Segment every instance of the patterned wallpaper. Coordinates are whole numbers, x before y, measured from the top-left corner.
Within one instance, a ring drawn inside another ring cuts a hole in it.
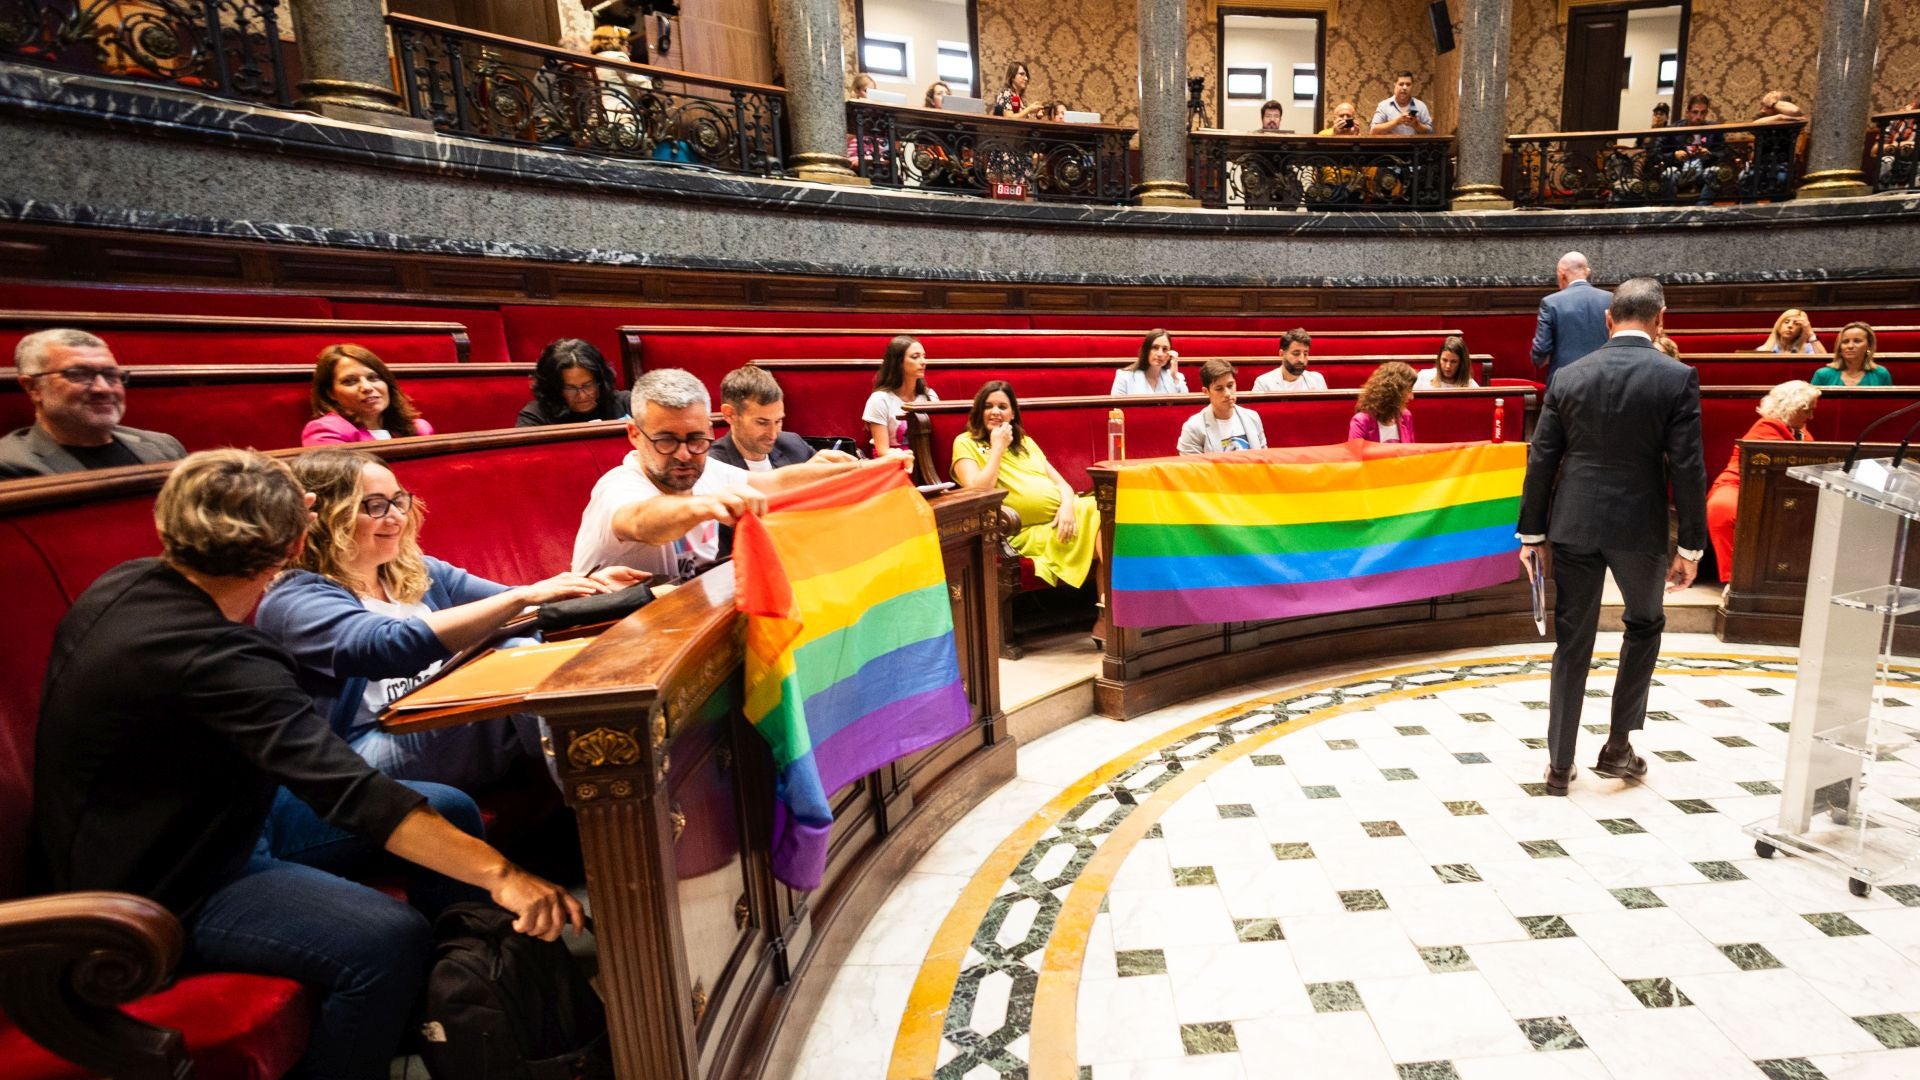
[[[1363,123],[1370,121],[1374,106],[1392,93],[1395,72],[1405,69],[1415,73],[1415,96],[1426,102],[1433,111],[1437,132],[1448,133],[1454,129],[1459,67],[1451,57],[1444,63],[1453,77],[1441,80],[1441,59],[1435,55],[1425,0],[1340,0],[1337,25],[1329,30],[1325,48],[1327,70],[1324,82],[1330,114],[1332,104],[1352,99]],[[1461,0],[1449,0],[1457,25]]]

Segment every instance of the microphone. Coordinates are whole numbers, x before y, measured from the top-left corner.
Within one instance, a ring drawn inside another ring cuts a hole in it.
[[[1915,402],[1876,419],[1864,428],[1850,450],[1843,466],[1843,472],[1850,474],[1856,462],[1859,453],[1868,433],[1886,421],[1920,409],[1920,402]],[[1905,453],[1909,442],[1916,429],[1910,427],[1893,462],[1896,468]]]
[[[1893,469],[1899,469],[1908,450],[1909,445],[1916,431],[1920,431],[1920,421],[1916,421],[1915,425],[1909,427],[1904,434],[1901,442],[1892,460],[1891,465]]]

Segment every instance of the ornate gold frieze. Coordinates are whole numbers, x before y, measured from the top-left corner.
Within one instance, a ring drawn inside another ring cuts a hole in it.
[[[605,726],[601,726],[584,732],[575,732],[567,744],[567,759],[574,768],[582,770],[612,766],[626,766],[638,763],[641,755],[641,745],[634,730],[621,730]]]

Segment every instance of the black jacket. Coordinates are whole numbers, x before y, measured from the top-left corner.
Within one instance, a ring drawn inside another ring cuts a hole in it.
[[[814,448],[798,435],[782,431],[768,456],[776,469],[808,461],[815,453]],[[740,468],[746,468],[746,462],[729,433],[714,442],[709,450],[709,457]]]

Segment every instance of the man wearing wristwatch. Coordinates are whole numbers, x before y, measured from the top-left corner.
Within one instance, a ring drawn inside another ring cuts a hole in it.
[[[1690,586],[1707,539],[1700,399],[1697,372],[1656,349],[1664,314],[1664,291],[1654,278],[1635,278],[1617,288],[1607,315],[1608,343],[1555,373],[1530,446],[1519,521],[1520,558],[1531,579],[1549,542],[1553,549],[1555,651],[1552,665],[1546,782],[1550,795],[1567,794],[1606,574],[1611,571],[1623,594],[1625,631],[1613,694],[1611,733],[1592,770],[1602,776],[1636,780],[1647,772],[1646,762],[1631,750],[1630,734],[1644,725],[1646,701],[1664,626],[1661,582],[1673,590]],[[1678,553],[1667,563],[1669,489],[1678,518]]]

